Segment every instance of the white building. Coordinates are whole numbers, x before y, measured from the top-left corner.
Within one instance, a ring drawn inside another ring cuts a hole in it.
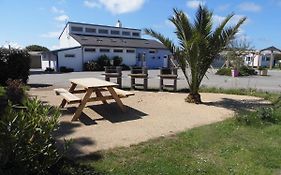
[[[157,41],[141,38],[141,29],[126,28],[122,27],[121,21],[118,21],[118,25],[116,27],[110,26],[91,24],[72,22],[68,22],[59,37],[60,49],[47,52],[42,55],[42,69],[49,67],[59,70],[59,68],[63,66],[68,68],[72,68],[76,71],[83,71],[83,64],[91,60],[95,60],[100,56],[104,54],[110,57],[119,56],[123,58],[123,63],[129,66],[138,65],[138,66],[143,65],[149,68],[159,68],[167,65],[168,58],[170,54],[169,50],[164,45]]]

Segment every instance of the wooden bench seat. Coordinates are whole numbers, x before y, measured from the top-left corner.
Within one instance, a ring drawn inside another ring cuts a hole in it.
[[[65,99],[66,100],[68,104],[76,103],[80,103],[81,102],[81,98],[80,98],[69,92],[65,89],[61,88],[57,89],[54,89],[54,90],[57,96],[58,95],[59,95],[63,97],[63,99]]]
[[[116,93],[117,94],[119,98],[124,98],[135,95],[135,94],[129,91],[125,91],[117,88],[113,88]],[[108,91],[107,88],[102,88],[101,91]]]

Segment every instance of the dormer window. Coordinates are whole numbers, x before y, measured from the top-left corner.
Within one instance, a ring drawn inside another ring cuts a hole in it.
[[[87,33],[96,33],[96,29],[94,28],[87,28],[85,29]]]
[[[72,32],[83,32],[83,28],[82,27],[78,27],[72,26],[71,29]]]
[[[120,35],[120,31],[116,30],[111,30],[111,34],[114,35]]]
[[[130,36],[131,35],[130,32],[126,31],[123,31],[122,34],[124,36]]]
[[[100,34],[108,34],[108,30],[104,29],[99,29],[98,32]]]
[[[140,35],[140,33],[138,32],[134,32],[131,34],[135,37],[139,37]]]

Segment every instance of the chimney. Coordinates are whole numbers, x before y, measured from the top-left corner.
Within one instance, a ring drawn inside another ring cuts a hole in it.
[[[122,28],[122,24],[120,20],[118,20],[116,24],[116,27]]]

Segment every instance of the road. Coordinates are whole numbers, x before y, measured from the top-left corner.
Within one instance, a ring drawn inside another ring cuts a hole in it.
[[[281,92],[281,70],[269,70],[268,73],[269,76],[254,76],[233,78],[233,77],[215,75],[215,70],[210,69],[203,80],[202,85],[209,87],[234,88],[251,88],[264,91],[273,92]],[[94,77],[104,79],[103,72],[83,72],[61,73],[55,73],[47,74],[34,71],[31,76],[30,74],[29,80],[29,84],[33,87],[48,87],[53,88],[62,87],[66,88],[70,86],[69,79],[74,78],[79,78]],[[159,70],[149,70],[148,88],[159,89]],[[187,84],[182,71],[179,71],[178,89],[188,88]],[[123,71],[122,81],[124,87],[130,87],[130,82],[129,71]]]

